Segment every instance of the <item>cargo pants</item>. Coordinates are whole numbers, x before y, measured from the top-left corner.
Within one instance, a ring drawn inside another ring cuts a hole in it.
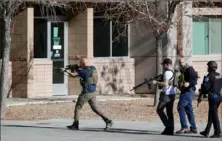
[[[80,113],[81,110],[84,104],[88,102],[93,112],[100,116],[104,121],[105,122],[109,121],[109,120],[98,108],[96,104],[96,98],[97,92],[94,92],[90,93],[81,93],[78,98],[77,101],[75,108],[74,115],[74,121],[79,121]]]

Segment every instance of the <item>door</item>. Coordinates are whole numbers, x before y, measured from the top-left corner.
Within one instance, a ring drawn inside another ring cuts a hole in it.
[[[65,22],[48,22],[48,40],[48,49],[49,55],[48,53],[48,58],[52,60],[52,79],[53,84],[52,89],[53,95],[67,95],[67,91],[68,87],[67,88],[68,81],[67,83],[68,79],[67,76],[60,72],[59,73],[59,68],[64,67],[67,65],[68,58],[67,57],[67,35],[68,37],[67,23]]]

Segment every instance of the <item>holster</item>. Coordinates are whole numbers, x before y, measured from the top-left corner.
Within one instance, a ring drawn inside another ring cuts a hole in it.
[[[163,101],[167,103],[171,101],[171,99],[169,95],[165,95],[165,93],[163,92],[160,93],[159,101]]]

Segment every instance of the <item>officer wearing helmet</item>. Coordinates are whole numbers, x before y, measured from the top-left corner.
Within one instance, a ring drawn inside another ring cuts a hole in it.
[[[208,68],[208,72],[207,76],[205,76],[202,84],[201,85],[200,94],[208,94],[209,109],[208,118],[208,122],[206,127],[204,131],[200,132],[200,134],[208,138],[212,123],[214,127],[214,134],[210,137],[213,138],[219,138],[221,137],[220,120],[219,122],[218,112],[218,108],[220,104],[222,101],[221,91],[222,85],[222,77],[220,73],[216,72],[217,68],[217,63],[214,61],[209,61],[207,64]],[[201,97],[200,98],[199,96],[198,101],[200,101]]]

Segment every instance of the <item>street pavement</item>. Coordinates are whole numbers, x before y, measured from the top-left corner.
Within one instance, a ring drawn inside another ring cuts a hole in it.
[[[80,121],[80,131],[75,131],[66,129],[66,126],[72,123],[72,119],[53,119],[55,120],[33,121],[17,121],[1,120],[1,141],[221,141],[221,139],[215,139],[205,138],[197,134],[177,135],[171,136],[159,135],[163,129],[163,125],[159,122],[148,122],[126,121],[114,121],[113,127],[106,131],[102,129],[106,126],[102,120],[84,120]],[[206,125],[198,124],[198,130],[203,130]],[[175,131],[180,128],[180,124],[176,123]]]

